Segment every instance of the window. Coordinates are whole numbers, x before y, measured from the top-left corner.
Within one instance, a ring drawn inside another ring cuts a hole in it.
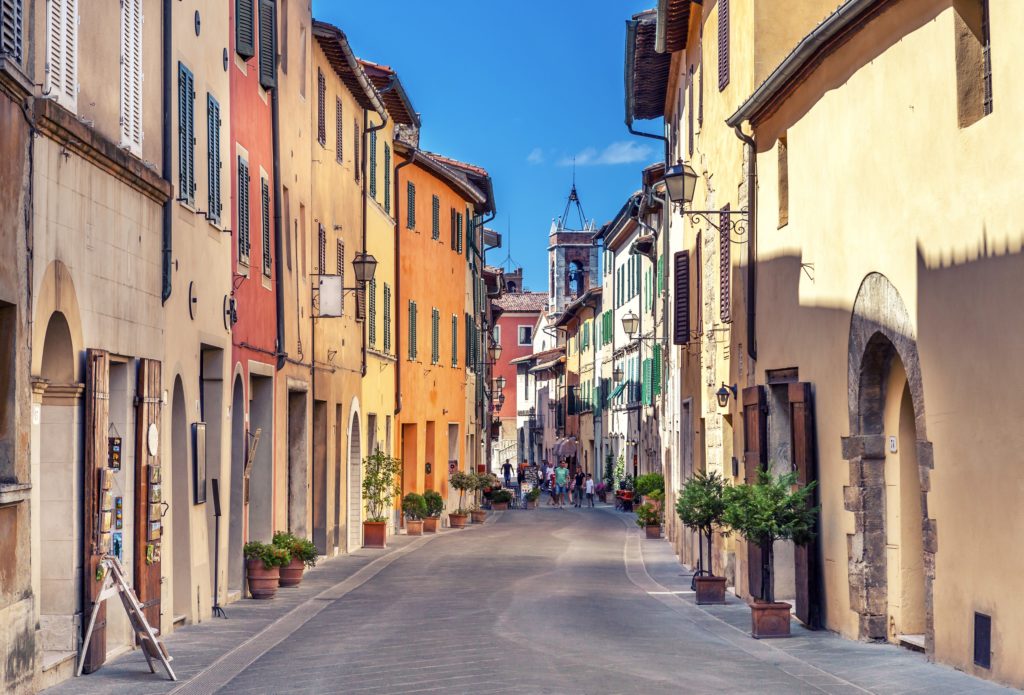
[[[194,76],[183,64],[179,63],[178,117],[179,163],[179,184],[178,201],[193,205],[195,192],[194,147]]]
[[[788,179],[788,140],[786,135],[782,135],[779,139],[778,144],[778,227],[780,228],[788,224],[788,204],[789,200]]]
[[[318,93],[317,96],[317,140],[321,146],[326,146],[326,124],[325,107],[326,95],[326,82],[324,73],[318,67],[317,74]]]
[[[371,346],[375,346],[377,342],[376,302],[377,288],[377,282],[375,278],[369,281],[369,297],[368,318],[369,322],[368,327],[368,341]]]
[[[276,34],[275,5],[274,0],[259,0],[259,81],[261,86],[268,90],[276,87]]]
[[[22,0],[1,0],[0,5],[0,53],[13,57],[16,62],[21,63],[23,55],[23,45],[24,21]]]
[[[391,315],[392,297],[392,291],[389,283],[384,283],[383,305],[383,327],[384,331],[383,342],[383,348],[385,353],[390,354],[392,349],[392,319]]]
[[[456,218],[456,211],[453,207],[451,210],[451,232],[450,245],[452,250],[456,250],[457,246]]]
[[[432,325],[431,340],[431,364],[439,364],[439,329],[440,315],[438,309],[432,307],[431,320]]]
[[[249,180],[249,171],[247,161],[239,155],[238,160],[238,216],[237,247],[238,259],[240,263],[248,264],[250,247],[249,227],[250,223]]]
[[[415,184],[410,181],[407,184],[407,229],[415,229],[416,224],[415,197]]]
[[[235,13],[235,52],[246,61],[255,55],[255,21],[253,0],[236,0]]]
[[[439,219],[440,207],[440,198],[435,194],[432,198],[432,239],[438,240],[440,236],[440,223]]]
[[[690,333],[689,282],[689,253],[684,251],[674,253],[674,291],[673,296],[674,304],[673,345],[688,345]]]
[[[385,142],[384,147],[384,169],[383,173],[384,195],[384,208],[386,212],[390,214],[391,210],[391,150],[389,145]]]
[[[416,360],[417,356],[417,305],[415,301],[410,300],[408,304],[408,359],[411,361]]]
[[[122,0],[121,6],[120,97],[121,106],[120,119],[120,144],[133,153],[141,156],[142,134],[142,11],[141,0]],[[3,32],[5,45],[7,32],[6,19],[9,14],[13,14],[14,5],[18,5],[17,11],[20,25],[20,0],[8,0],[3,2],[4,22]],[[7,9],[10,4],[12,9]]]
[[[518,345],[523,346],[532,345],[533,333],[533,326],[527,325],[520,325],[518,328]]]
[[[318,223],[318,260],[316,270],[317,274],[326,274],[326,230],[324,226]]]
[[[337,96],[336,101],[336,160],[339,164],[343,162],[343,106],[341,98]]]
[[[719,225],[720,230],[719,235],[720,251],[719,255],[720,269],[720,315],[723,322],[731,322],[731,241],[729,231],[729,205],[725,205],[720,214]]]
[[[729,0],[718,0],[718,20],[717,24],[718,36],[718,87],[721,92],[728,85],[730,77],[730,61],[729,52],[730,48],[729,35]]]
[[[354,138],[353,142],[354,148],[353,165],[354,177],[357,182],[360,180],[362,165],[360,158],[360,152],[361,132],[358,120],[354,119],[353,124],[353,128]]]
[[[213,96],[208,94],[208,107],[207,111],[208,121],[208,205],[207,219],[220,225],[222,207],[221,184],[221,149],[220,136],[221,124],[219,104]]]
[[[370,131],[369,154],[369,192],[371,197],[376,201],[377,193],[377,161],[376,157],[377,151],[377,135],[376,131]]]
[[[343,240],[339,239],[336,242],[336,252],[337,274],[340,280],[340,284],[343,288],[345,285],[345,267],[344,263],[345,257],[345,245]],[[340,303],[341,309],[341,314],[344,315],[344,299],[345,293],[343,290]]]
[[[451,317],[451,366],[454,368],[458,366],[458,316],[454,313]]]
[[[958,123],[961,128],[969,126],[992,112],[993,103],[990,46],[989,0],[963,0],[953,3],[955,13],[956,79],[958,103]]]
[[[460,255],[463,253],[463,216],[461,212],[456,214],[457,241],[456,250]]]
[[[265,276],[270,277],[271,269],[271,247],[270,224],[270,194],[269,183],[266,178],[261,178],[261,185],[262,243],[262,269]]]

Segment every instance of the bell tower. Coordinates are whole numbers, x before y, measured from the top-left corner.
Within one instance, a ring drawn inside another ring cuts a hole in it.
[[[569,304],[595,285],[598,262],[598,250],[594,243],[594,238],[597,232],[595,222],[586,218],[577,190],[574,176],[572,185],[563,214],[552,221],[549,237],[548,253],[549,257],[549,313],[560,313]],[[574,224],[569,217],[574,214],[577,220]]]

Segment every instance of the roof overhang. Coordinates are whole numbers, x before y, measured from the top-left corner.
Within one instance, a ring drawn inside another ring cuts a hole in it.
[[[657,11],[652,9],[637,14],[626,22],[626,34],[624,70],[625,96],[625,121],[628,126],[637,120],[645,120],[663,117],[670,71],[671,53],[658,53],[655,49],[657,26]]]
[[[693,0],[658,0],[657,7],[657,28],[655,44],[656,51],[660,53],[671,53],[686,49],[689,30],[689,25]]]
[[[475,204],[481,204],[484,200],[484,195],[463,176],[451,167],[422,150],[400,140],[395,140],[394,144],[395,152],[406,157],[410,161],[443,181],[469,201]]]
[[[377,64],[370,61],[360,59],[360,63],[374,86],[382,97],[388,113],[394,122],[419,128],[421,123],[419,116],[413,107],[409,98],[396,72],[389,67]]]
[[[563,355],[556,358],[542,363],[530,369],[531,373],[546,371],[556,368],[565,362],[567,360]]]
[[[330,65],[354,97],[361,107],[382,114],[386,111],[386,107],[372,82],[363,69],[361,62],[354,54],[344,32],[335,26],[318,20],[313,20],[313,35],[324,52]]]
[[[602,288],[598,286],[589,289],[578,298],[569,304],[558,317],[554,325],[557,327],[561,327],[565,326],[575,318],[584,307],[592,307],[591,300],[601,296],[602,292]]]
[[[604,247],[613,251],[617,249],[623,239],[627,237],[638,225],[636,217],[639,210],[639,204],[642,197],[642,192],[636,192],[630,196],[612,221],[608,223],[603,231]]]

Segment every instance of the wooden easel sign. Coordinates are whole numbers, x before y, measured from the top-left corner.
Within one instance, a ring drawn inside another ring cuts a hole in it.
[[[112,555],[105,555],[98,566],[104,573],[103,585],[93,607],[84,638],[76,676],[81,676],[84,665],[85,658],[100,607],[107,599],[117,595],[121,600],[151,672],[157,672],[152,661],[158,658],[172,682],[177,680],[170,663],[173,659],[146,619],[141,604],[127,581],[124,569],[117,557]]]

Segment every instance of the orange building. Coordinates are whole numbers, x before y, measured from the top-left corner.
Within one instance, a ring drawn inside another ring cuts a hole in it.
[[[468,380],[466,368],[474,355],[468,354],[466,329],[470,319],[464,311],[470,238],[479,211],[488,202],[488,194],[472,184],[461,171],[396,138],[394,184],[397,256],[400,270],[395,290],[397,372],[399,449],[403,465],[402,493],[436,490],[447,498],[449,469],[461,468],[464,449],[460,444],[467,433],[465,398]],[[404,137],[407,141],[415,139],[415,132]]]

